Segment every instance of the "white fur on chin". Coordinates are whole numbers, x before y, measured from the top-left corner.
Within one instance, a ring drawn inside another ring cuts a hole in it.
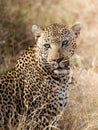
[[[64,69],[55,69],[54,72],[56,74],[67,74],[68,72],[68,70]]]

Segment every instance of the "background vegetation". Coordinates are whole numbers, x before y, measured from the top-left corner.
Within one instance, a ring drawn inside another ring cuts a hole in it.
[[[98,0],[68,0],[41,0],[0,0],[0,73],[3,73],[12,68],[15,64],[17,59],[24,50],[34,44],[34,40],[33,36],[31,32],[31,25],[36,24],[43,26],[48,25],[55,22],[62,23],[68,23],[69,26],[78,21],[82,23],[82,30],[78,42],[78,46],[77,51],[72,61],[72,67],[70,95],[69,103],[64,113],[63,118],[62,127],[63,125],[65,130],[98,130]],[[74,66],[73,64],[74,61]]]

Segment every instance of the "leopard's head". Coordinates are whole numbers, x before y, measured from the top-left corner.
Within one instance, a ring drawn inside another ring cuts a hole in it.
[[[42,64],[50,71],[56,74],[65,74],[69,69],[69,63],[70,59],[74,53],[77,45],[76,44],[76,40],[80,31],[81,27],[80,24],[76,24],[74,25],[70,28],[65,25],[61,24],[53,24],[44,28],[38,27],[40,26],[34,25],[32,26],[32,30],[36,39],[37,40],[36,45],[38,49],[38,57],[41,63]]]

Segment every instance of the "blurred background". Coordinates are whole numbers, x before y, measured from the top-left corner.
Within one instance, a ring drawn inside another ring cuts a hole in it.
[[[68,0],[40,0],[0,0],[0,74],[4,73],[12,68],[23,51],[29,47],[33,46],[34,42],[34,38],[32,33],[31,28],[33,24],[37,24],[41,26],[45,26],[54,23],[60,23],[67,24],[71,27],[75,22],[80,22],[82,26],[81,34],[78,41],[78,45],[76,53],[72,61],[72,66],[70,84],[71,84],[70,93],[70,97],[68,106],[67,106],[63,116],[62,126],[64,126],[64,130],[98,130],[98,0]]]

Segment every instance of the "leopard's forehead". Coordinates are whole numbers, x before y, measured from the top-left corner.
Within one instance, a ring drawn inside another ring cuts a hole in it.
[[[49,33],[50,32],[52,36],[62,35],[68,33],[69,31],[69,29],[67,25],[60,24],[54,23],[56,24],[51,24],[50,26],[46,26],[44,30],[46,32],[44,33]]]
[[[69,37],[70,35],[70,30],[68,26],[66,25],[60,24],[54,23],[56,24],[51,24],[50,26],[46,26],[44,29],[44,37],[46,40],[53,41],[55,40],[60,41],[66,37]]]

